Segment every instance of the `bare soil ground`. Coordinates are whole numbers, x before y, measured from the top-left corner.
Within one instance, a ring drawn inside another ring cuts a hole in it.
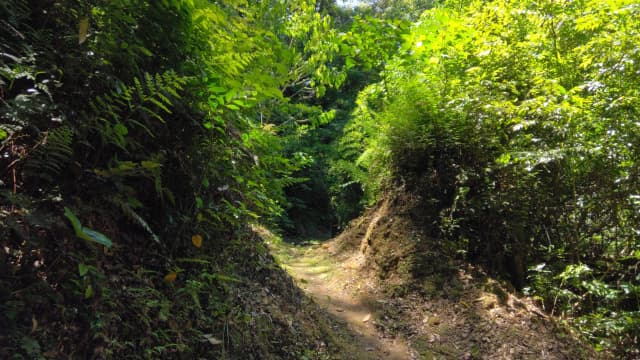
[[[302,246],[280,244],[273,247],[276,258],[280,260],[281,264],[297,282],[300,287],[335,319],[355,335],[351,345],[355,351],[352,355],[352,359],[387,359],[396,360],[411,359],[410,350],[403,338],[384,333],[376,326],[379,313],[379,301],[368,291],[373,284],[369,284],[355,274],[359,267],[358,263],[350,261],[337,262],[327,250],[326,245],[317,244]]]

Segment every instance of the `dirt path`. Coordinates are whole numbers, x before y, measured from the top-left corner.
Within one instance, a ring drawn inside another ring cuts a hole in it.
[[[363,260],[357,256],[339,259],[331,253],[326,245],[314,244],[309,244],[305,246],[297,246],[282,242],[278,244],[271,244],[272,250],[285,270],[298,282],[299,286],[341,323],[345,324],[351,332],[356,334],[357,344],[353,345],[360,353],[353,354],[355,359],[383,359],[400,360],[413,359],[408,346],[404,340],[385,337],[375,326],[378,319],[381,299],[377,299],[371,295],[373,284],[359,278],[355,273],[359,268],[359,262]]]
[[[401,200],[385,200],[351,223],[342,234],[326,242],[310,242],[300,245],[289,244],[273,236],[265,236],[273,254],[281,265],[295,280],[299,286],[334,318],[343,324],[334,326],[332,332],[347,345],[338,358],[351,360],[388,359],[459,359],[480,360],[500,359],[563,360],[608,358],[607,354],[597,353],[572,330],[541,310],[535,300],[518,294],[508,288],[506,284],[491,278],[478,266],[455,259],[440,250],[436,240],[430,239],[414,225],[410,210],[411,198],[397,198]],[[420,271],[419,277],[413,278],[412,271]]]

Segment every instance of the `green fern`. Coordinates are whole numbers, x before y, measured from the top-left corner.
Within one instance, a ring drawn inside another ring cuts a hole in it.
[[[0,64],[4,64],[5,58],[17,58],[26,55],[31,51],[24,40],[25,36],[22,32],[25,30],[33,31],[26,20],[31,12],[30,5],[26,0],[14,0],[12,1],[4,1],[0,2],[0,32]]]
[[[68,126],[63,126],[43,133],[38,143],[32,152],[28,155],[23,168],[23,175],[26,179],[33,178],[41,179],[47,182],[53,183],[61,174],[70,162],[73,156],[73,150],[71,146],[73,139],[73,131]]]
[[[121,197],[114,197],[109,200],[114,204],[119,207],[128,220],[137,225],[147,232],[156,243],[160,244],[160,239],[156,233],[152,229],[145,219],[137,213],[134,209],[135,203],[139,202],[135,199],[130,198],[124,201]]]
[[[187,79],[170,70],[164,73],[152,75],[146,72],[142,78],[133,78],[133,85],[117,84],[115,90],[95,98],[90,105],[92,110],[97,116],[97,129],[104,143],[113,144],[123,149],[127,149],[129,130],[137,128],[141,129],[151,137],[155,137],[153,129],[158,123],[162,124],[166,122],[164,115],[172,113],[173,99],[178,99]]]

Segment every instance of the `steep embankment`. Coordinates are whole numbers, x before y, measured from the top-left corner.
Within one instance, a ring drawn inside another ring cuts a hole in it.
[[[517,295],[473,265],[452,259],[437,242],[424,236],[416,222],[415,202],[406,194],[397,194],[384,200],[350,225],[342,234],[329,242],[303,245],[272,244],[276,257],[304,290],[313,296],[318,303],[360,335],[362,358],[397,359],[493,359],[497,358],[518,359],[591,359],[601,357],[573,334],[539,309],[531,299]]]
[[[130,233],[120,233],[119,239],[128,237],[133,241],[117,243],[108,251],[93,247],[75,239],[66,238],[60,232],[59,242],[49,238],[51,246],[37,253],[24,253],[12,242],[3,239],[0,243],[0,296],[0,359],[7,359],[230,359],[246,360],[315,359],[349,359],[344,354],[352,354],[353,335],[341,327],[301,291],[287,274],[274,262],[260,237],[247,230],[222,246],[204,242],[182,252],[187,254],[181,258],[169,257]],[[97,260],[78,263],[77,258],[94,249]]]

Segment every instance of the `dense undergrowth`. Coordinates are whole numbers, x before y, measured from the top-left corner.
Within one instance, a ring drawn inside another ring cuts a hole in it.
[[[340,82],[340,73],[331,66],[334,46],[320,39],[333,34],[329,19],[316,11],[314,2],[295,3],[230,1],[219,4],[207,1],[31,1],[17,0],[0,3],[0,186],[0,245],[0,358],[189,358],[227,354],[231,358],[301,357],[307,351],[316,353],[315,339],[328,336],[311,336],[308,329],[297,331],[274,313],[264,315],[265,305],[256,306],[252,293],[262,291],[269,273],[278,274],[259,241],[254,241],[246,223],[261,217],[265,223],[280,216],[286,203],[284,188],[298,181],[291,174],[308,162],[302,153],[287,157],[281,140],[287,138],[279,110],[295,121],[308,115],[314,127],[323,112],[301,102]],[[287,292],[279,279],[276,294]],[[293,298],[278,304],[282,307],[300,300]]]
[[[637,357],[640,296],[639,75],[640,9],[634,1],[489,1],[445,2],[434,7],[432,1],[374,1],[372,6],[355,9],[340,8],[332,1],[276,1],[12,0],[0,3],[0,326],[0,357],[143,357],[242,356],[243,347],[255,358],[325,356],[311,341],[315,329],[294,331],[285,322],[269,325],[251,311],[269,307],[246,300],[275,269],[246,224],[257,221],[296,235],[337,231],[390,188],[401,187],[421,201],[414,218],[451,256],[476,261],[538,299],[548,312],[566,318],[598,347]],[[277,339],[267,334],[285,332]]]
[[[368,170],[364,185],[374,190],[383,182],[404,186],[423,201],[421,222],[429,235],[447,244],[452,255],[479,262],[498,275],[506,276],[515,286],[537,297],[548,312],[565,317],[600,348],[615,349],[622,356],[637,356],[639,340],[640,272],[638,153],[640,137],[638,118],[639,40],[638,4],[632,1],[505,2],[495,1],[448,5],[425,12],[414,25],[398,55],[384,69],[381,81],[366,88],[359,96],[357,108],[342,141],[360,146],[359,164]]]

